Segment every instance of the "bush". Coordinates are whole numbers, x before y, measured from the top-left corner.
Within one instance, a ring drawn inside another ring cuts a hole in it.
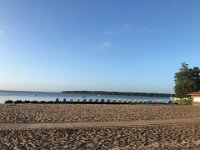
[[[30,103],[30,101],[26,100],[22,103]]]
[[[16,104],[22,104],[24,102],[21,100],[17,100],[13,102]]]
[[[175,102],[179,104],[186,105],[188,105],[192,104],[192,99],[187,97],[183,98],[181,98],[176,100]]]
[[[34,101],[29,102],[32,104],[38,104],[38,101],[34,100]]]
[[[9,100],[5,101],[5,104],[12,104],[14,102],[12,100]]]

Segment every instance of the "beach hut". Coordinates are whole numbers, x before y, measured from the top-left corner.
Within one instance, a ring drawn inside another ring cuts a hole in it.
[[[123,103],[127,103],[127,100],[125,99],[124,98]]]
[[[71,97],[70,102],[71,103],[75,102],[74,101]]]
[[[141,104],[143,103],[143,100],[139,100],[138,103]]]
[[[115,103],[118,101],[114,100],[111,102]]]
[[[89,102],[92,103],[93,101],[93,99],[90,99]]]
[[[111,102],[109,98],[107,101],[107,103],[110,103]]]
[[[87,102],[86,98],[84,98],[83,101],[85,104]]]
[[[82,101],[86,101],[86,98],[83,98]]]
[[[122,103],[122,100],[120,99],[116,102],[121,103]]]
[[[200,91],[198,92],[194,92],[189,94],[187,94],[191,96],[192,100],[192,104],[196,105],[200,105]]]
[[[132,104],[136,104],[137,102],[137,100],[133,99],[132,100]]]
[[[131,104],[134,102],[131,100],[129,100],[128,103]]]
[[[63,100],[63,103],[66,103],[67,102],[65,97]]]
[[[144,100],[144,104],[147,104],[149,102],[146,100]]]

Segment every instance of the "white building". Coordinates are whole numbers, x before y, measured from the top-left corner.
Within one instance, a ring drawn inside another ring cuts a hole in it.
[[[193,104],[200,104],[200,92],[194,92],[187,95],[190,95],[193,101]]]

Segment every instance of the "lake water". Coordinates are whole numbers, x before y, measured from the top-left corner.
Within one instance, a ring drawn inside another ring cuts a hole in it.
[[[91,99],[95,100],[96,99],[100,99],[98,100],[105,99],[105,100],[109,99],[112,101],[113,99],[118,100],[118,99],[125,100],[145,100],[150,101],[157,100],[161,100],[167,103],[169,102],[170,98],[168,97],[155,97],[137,96],[127,96],[109,95],[100,95],[82,94],[71,94],[57,93],[31,92],[23,92],[5,91],[0,91],[0,103],[3,103],[7,100],[14,100],[12,101],[21,100],[28,100],[33,101],[31,100],[44,101],[55,101],[58,97],[60,101],[64,101],[62,100],[65,99],[68,101],[71,99],[75,100],[79,99],[81,100],[84,98],[88,99],[87,100]]]

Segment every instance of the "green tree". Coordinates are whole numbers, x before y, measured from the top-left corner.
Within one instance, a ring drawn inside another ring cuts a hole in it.
[[[190,92],[195,92],[200,90],[200,69],[198,67],[190,68],[189,68],[188,64],[184,63],[182,63],[181,68],[180,67],[179,72],[175,73],[175,86],[174,88],[176,97],[183,98],[183,97],[187,97],[187,94],[192,93]]]

